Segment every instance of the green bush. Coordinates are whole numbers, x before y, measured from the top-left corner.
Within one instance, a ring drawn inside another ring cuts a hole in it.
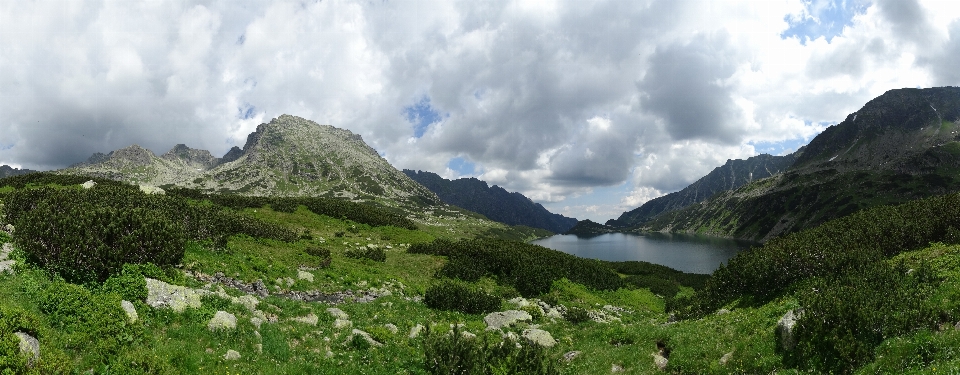
[[[314,256],[320,258],[327,258],[331,256],[331,253],[329,249],[319,247],[315,246],[308,246],[304,251],[309,255]]]
[[[469,285],[464,283],[450,280],[443,280],[427,289],[424,296],[424,303],[429,307],[434,309],[458,311],[470,314],[478,314],[496,311],[500,308],[501,304],[500,298],[486,293],[478,288]]]
[[[381,248],[372,248],[364,247],[359,249],[349,249],[345,252],[345,256],[349,258],[360,259],[369,259],[378,262],[385,262],[386,258],[386,252]]]
[[[111,274],[119,272],[124,263],[154,263],[160,265],[175,265],[182,259],[185,240],[182,225],[169,220],[160,212],[146,208],[134,207],[120,208],[96,204],[89,199],[87,192],[74,190],[59,190],[43,188],[12,195],[10,201],[13,206],[20,205],[22,200],[33,198],[32,209],[16,212],[14,216],[16,229],[15,243],[26,255],[28,261],[60,275],[68,281],[81,283],[106,280]]]
[[[548,292],[553,282],[565,277],[573,281],[597,290],[614,290],[624,286],[624,282],[615,272],[598,260],[580,258],[554,250],[522,242],[483,238],[453,242],[438,239],[431,243],[422,243],[414,244],[408,249],[408,253],[417,253],[447,256],[449,261],[438,271],[438,276],[471,281],[475,281],[484,276],[493,276],[501,283],[513,286],[524,297],[534,297]]]
[[[21,354],[19,348],[19,340],[14,333],[17,332],[23,332],[38,338],[37,330],[38,324],[35,318],[24,310],[10,306],[0,305],[0,373],[6,373],[7,370],[16,373],[24,372],[27,365],[27,357]]]
[[[147,297],[148,293],[144,276],[139,267],[129,264],[125,264],[120,272],[109,277],[102,285],[101,291],[105,293],[115,293],[121,297],[121,299],[129,301],[145,301]]]
[[[558,374],[553,360],[548,357],[545,349],[537,345],[526,343],[520,344],[508,338],[501,341],[486,335],[476,338],[465,337],[457,326],[451,334],[431,332],[428,328],[424,345],[424,361],[427,371],[432,374],[452,375],[457,374],[471,375],[516,374],[530,374],[535,375]]]
[[[665,279],[652,275],[629,275],[624,280],[625,282],[640,288],[648,288],[653,293],[668,298],[674,297],[679,291],[679,285],[675,282],[671,280]]]
[[[839,277],[815,279],[798,294],[803,313],[796,326],[797,348],[786,355],[788,362],[823,372],[848,373],[873,359],[875,348],[887,338],[901,335],[919,328],[934,328],[939,316],[925,302],[939,283],[928,268],[922,267],[910,273],[904,265],[890,266],[885,261],[866,265]]]
[[[577,307],[567,307],[563,313],[564,319],[572,323],[577,324],[589,321],[591,320],[589,314],[589,312],[585,309]]]
[[[904,252],[956,237],[956,228],[960,228],[960,194],[951,194],[908,202],[894,206],[881,206],[860,211],[845,217],[827,222],[815,228],[772,239],[761,247],[739,253],[724,266],[715,271],[703,290],[692,300],[689,309],[691,316],[703,316],[743,296],[748,296],[759,304],[790,291],[798,282],[816,277],[837,277],[863,265],[877,262]]]

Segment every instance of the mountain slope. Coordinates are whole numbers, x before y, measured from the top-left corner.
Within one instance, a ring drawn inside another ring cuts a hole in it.
[[[723,192],[703,203],[663,214],[639,226],[637,230],[694,232],[765,241],[775,236],[812,227],[831,219],[877,205],[898,203],[939,194],[960,191],[960,87],[892,90],[872,100],[840,123],[829,128],[812,140],[791,168],[784,173],[750,183],[735,190]]]
[[[548,230],[557,233],[565,232],[574,226],[578,221],[574,218],[569,218],[559,214],[551,213],[541,205],[516,192],[508,192],[504,189],[495,185],[491,187],[486,182],[473,178],[463,178],[455,180],[447,180],[434,173],[423,171],[406,170],[402,171],[412,179],[436,193],[443,202],[482,214],[492,220],[511,225],[524,225]]]
[[[617,227],[627,227],[640,224],[662,213],[679,209],[706,200],[718,192],[732,190],[752,181],[772,176],[785,170],[794,163],[801,150],[785,156],[776,156],[763,154],[745,159],[729,160],[722,166],[716,168],[708,174],[682,190],[653,199],[633,210],[624,213],[617,219],[608,221],[605,225]]]
[[[33,170],[27,169],[20,169],[11,167],[7,165],[0,165],[0,178],[8,177],[13,176],[32,173],[38,172]]]
[[[394,168],[373,149],[364,143],[361,137],[347,130],[319,124],[295,116],[283,115],[267,123],[259,125],[256,131],[249,135],[243,149],[235,147],[221,158],[215,158],[208,151],[193,149],[181,144],[159,157],[139,146],[135,145],[106,154],[96,153],[87,161],[61,171],[65,173],[77,173],[158,186],[180,186],[218,192],[232,192],[253,195],[309,196],[339,197],[363,201],[373,201],[390,206],[409,206],[439,204],[440,200],[434,194]]]

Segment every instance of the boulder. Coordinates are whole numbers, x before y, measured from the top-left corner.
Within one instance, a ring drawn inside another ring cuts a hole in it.
[[[302,323],[315,326],[317,325],[319,319],[317,315],[311,313],[305,316],[293,318],[291,320]]]
[[[201,307],[201,297],[212,292],[200,289],[193,289],[182,286],[174,285],[150,278],[145,278],[148,291],[147,302],[148,305],[155,308],[166,307],[172,308],[175,312],[181,312],[188,307],[197,308]]]
[[[719,363],[720,365],[724,366],[732,359],[734,352],[733,353],[732,351],[725,354],[720,358]]]
[[[236,327],[237,320],[236,316],[230,313],[223,311],[217,311],[212,319],[208,323],[208,329],[212,331],[222,330],[229,329],[235,329]]]
[[[665,357],[659,354],[654,354],[653,357],[654,364],[657,368],[658,370],[662,371],[666,370],[666,368],[668,364],[668,359]]]
[[[130,323],[135,323],[138,319],[138,315],[136,310],[134,306],[130,301],[122,300],[121,303],[121,307],[126,314]]]
[[[15,332],[15,334],[19,340],[19,347],[20,353],[28,357],[28,366],[32,366],[39,358],[40,354],[40,348],[39,341],[29,334],[22,332]]]
[[[625,371],[624,367],[622,365],[618,364],[612,364],[611,369],[611,373],[621,373]]]
[[[151,195],[153,194],[160,195],[164,195],[165,191],[161,188],[149,185],[139,185],[139,190],[145,194]]]
[[[306,271],[300,270],[298,272],[297,278],[300,280],[305,280],[309,282],[313,282],[314,280],[314,275],[311,273]]]
[[[87,189],[89,189],[95,186],[96,184],[96,182],[92,180],[89,180],[81,184],[82,188]]]
[[[569,351],[562,356],[562,360],[565,362],[570,362],[582,354],[582,352],[580,351]]]
[[[409,333],[408,337],[412,339],[413,338],[417,338],[425,327],[421,324],[417,324],[416,326],[412,327]]]
[[[343,320],[349,319],[349,315],[337,308],[334,308],[330,307],[332,308],[327,308],[326,310],[330,315],[336,319],[345,319]]]
[[[794,329],[797,322],[801,317],[803,312],[802,309],[788,311],[778,322],[775,331],[778,341],[778,346],[785,350],[792,350],[797,345]]]
[[[261,326],[264,321],[262,318],[258,317],[254,316],[256,317],[251,317],[250,320],[251,324],[255,326],[257,328],[255,329],[260,329]]]
[[[531,321],[532,317],[530,314],[524,311],[514,310],[507,310],[507,311],[491,313],[484,317],[484,321],[490,330],[503,328],[504,327],[508,327],[518,322],[525,321]]]
[[[333,328],[337,329],[348,328],[352,326],[352,322],[349,320],[343,319],[339,319],[339,318],[335,320],[333,324]]]
[[[237,360],[241,358],[241,357],[240,353],[234,350],[231,349],[226,352],[226,354],[222,357],[226,360]]]
[[[557,342],[548,331],[543,330],[539,329],[527,329],[523,331],[521,336],[530,341],[534,343],[543,347],[549,348],[555,346]]]
[[[378,342],[368,333],[364,331],[356,329],[353,329],[350,337],[348,337],[348,341],[352,340],[354,336],[360,336],[368,343],[372,346],[377,347],[382,347],[383,345],[382,343]]]
[[[385,328],[393,334],[397,334],[399,332],[399,328],[395,325],[391,323],[388,323],[384,325]]]

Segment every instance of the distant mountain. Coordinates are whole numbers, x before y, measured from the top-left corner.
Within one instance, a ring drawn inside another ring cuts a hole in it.
[[[23,169],[13,168],[7,165],[0,165],[0,178],[38,172],[38,171],[27,169]]]
[[[763,154],[745,159],[729,160],[722,166],[716,168],[708,174],[680,191],[671,193],[651,200],[633,210],[624,213],[617,219],[607,220],[606,225],[616,227],[628,227],[641,224],[662,213],[683,208],[692,204],[705,201],[718,192],[732,190],[752,181],[772,176],[785,170],[794,163],[798,154],[802,153],[802,149],[794,153],[784,156],[775,156]]]
[[[531,227],[544,229],[557,233],[564,233],[578,223],[577,219],[550,212],[541,205],[516,192],[509,192],[498,186],[489,186],[486,182],[473,178],[463,178],[455,180],[447,180],[434,173],[423,171],[416,171],[404,169],[403,173],[435,193],[443,202],[482,214],[492,220],[511,225],[525,225]]]
[[[295,116],[283,115],[259,126],[249,135],[243,148],[235,147],[221,158],[216,158],[207,151],[194,149],[180,143],[159,157],[149,150],[134,145],[105,154],[97,152],[85,162],[74,165],[59,172],[82,174],[162,187],[177,186],[213,191],[257,195],[340,197],[357,201],[367,201],[388,206],[417,206],[442,204],[437,196],[396,169],[363,141],[361,137],[347,130],[317,123]]]
[[[765,241],[775,236],[812,227],[829,220],[872,206],[898,203],[930,196],[960,191],[960,88],[953,87],[891,90],[867,103],[840,123],[830,127],[812,140],[786,172],[749,183],[737,189],[719,193],[705,202],[662,214],[638,226],[636,230],[693,232]]]

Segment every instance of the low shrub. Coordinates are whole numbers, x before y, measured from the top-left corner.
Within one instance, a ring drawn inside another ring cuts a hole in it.
[[[386,258],[386,252],[381,248],[377,247],[377,248],[364,247],[357,249],[349,249],[345,252],[345,256],[349,258],[360,259],[369,259],[378,262],[385,262]]]
[[[569,307],[564,310],[563,315],[564,319],[572,323],[577,324],[589,321],[591,320],[589,314],[589,312],[585,309],[577,307]]]
[[[64,340],[67,349],[84,351],[89,354],[84,357],[85,362],[100,363],[108,361],[129,346],[141,340],[143,335],[142,326],[129,323],[126,315],[120,307],[120,297],[113,293],[94,293],[84,287],[56,280],[38,295],[38,307],[48,317],[48,321],[68,337]]]
[[[795,350],[786,353],[786,359],[800,366],[823,372],[848,373],[873,359],[876,347],[887,338],[901,335],[919,328],[934,328],[938,318],[937,313],[926,304],[926,300],[932,293],[939,282],[927,267],[922,267],[911,272],[901,264],[892,266],[883,261],[862,266],[842,276],[816,279],[805,285],[798,299],[804,311],[795,328],[798,345]]]
[[[615,290],[625,285],[623,279],[600,261],[582,258],[539,246],[515,241],[482,238],[455,242],[437,239],[431,243],[414,243],[407,251],[411,253],[416,253],[447,256],[449,261],[438,271],[438,276],[471,281],[475,281],[484,276],[492,276],[502,283],[513,286],[524,297],[534,297],[548,292],[554,281],[564,278],[597,290]]]
[[[479,337],[465,337],[459,327],[455,327],[450,334],[433,332],[428,328],[424,345],[424,363],[428,373],[445,375],[452,374],[488,375],[497,374],[528,374],[537,375],[558,374],[554,361],[549,358],[545,349],[538,345],[527,343],[519,343],[508,338],[501,341],[486,335]]]
[[[500,308],[501,304],[500,298],[486,293],[478,288],[469,285],[465,283],[451,280],[443,280],[427,289],[424,296],[424,303],[429,307],[434,309],[458,311],[470,314],[478,314],[496,311]]]
[[[18,373],[25,372],[27,364],[27,357],[20,354],[19,344],[19,340],[14,332],[23,332],[31,335],[37,337],[37,331],[38,323],[34,317],[23,310],[12,306],[0,305],[0,373]]]
[[[115,293],[121,297],[121,299],[129,301],[145,301],[147,297],[148,293],[144,276],[139,267],[135,265],[125,264],[120,272],[113,275],[104,282],[100,290],[104,293]]]
[[[327,258],[331,256],[331,253],[329,249],[323,248],[316,246],[307,246],[305,252],[309,255],[314,256],[320,258]]]
[[[630,275],[623,280],[627,283],[640,288],[648,288],[653,293],[668,298],[674,297],[680,290],[679,285],[674,281],[665,279],[652,275]]]

